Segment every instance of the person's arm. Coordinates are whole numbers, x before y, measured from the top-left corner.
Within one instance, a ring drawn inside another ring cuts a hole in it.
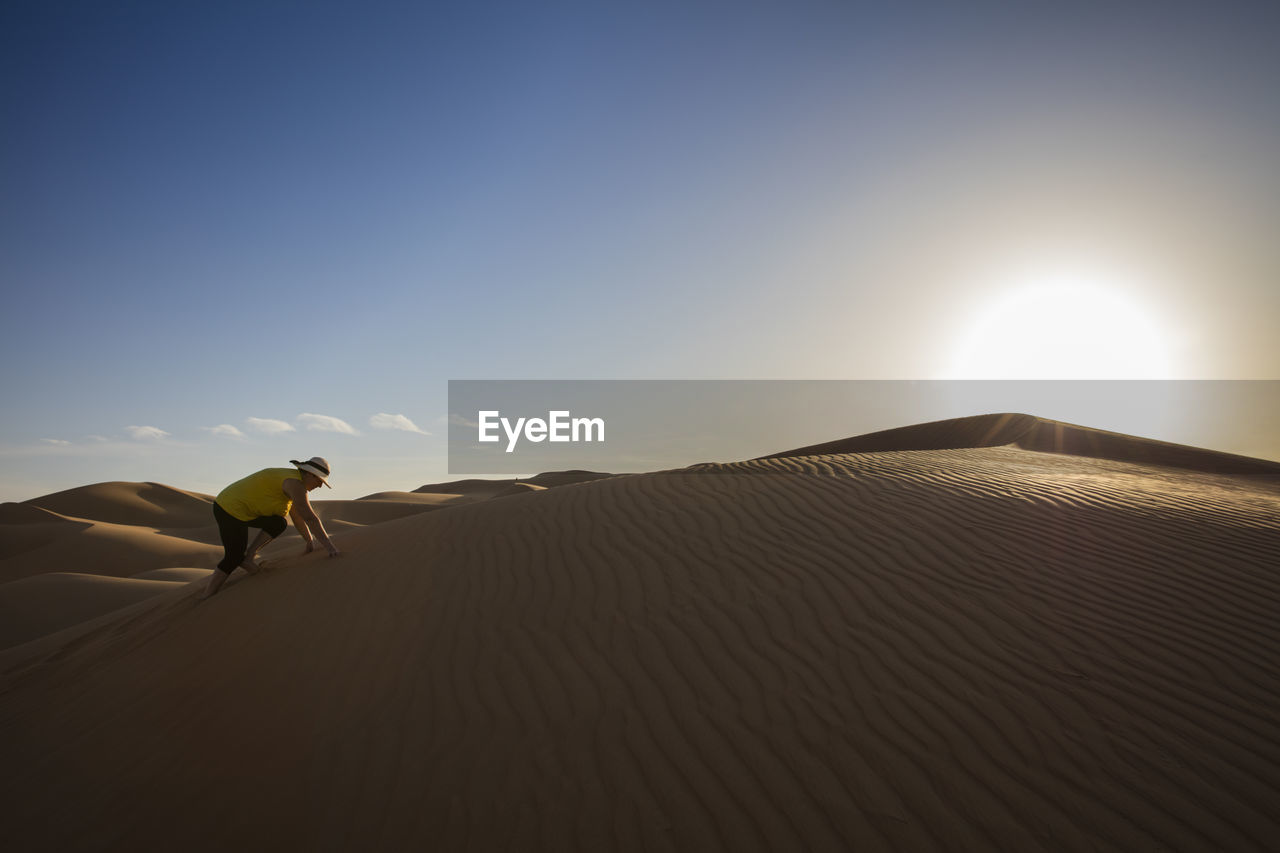
[[[310,504],[307,491],[299,480],[287,479],[283,485],[284,491],[293,501],[293,506],[290,511],[291,516],[295,516],[295,522],[301,532],[304,526],[312,534],[321,541],[328,551],[330,556],[336,556],[340,553],[331,540]],[[298,517],[302,520],[303,525],[297,525]],[[312,545],[308,543],[309,550]]]
[[[309,529],[304,518],[298,510],[298,506],[296,502],[290,507],[289,514],[291,520],[295,528],[305,541],[306,548],[304,553],[309,553],[314,549],[313,535]]]

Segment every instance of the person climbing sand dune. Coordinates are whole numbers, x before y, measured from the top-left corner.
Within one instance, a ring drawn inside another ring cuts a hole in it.
[[[340,553],[328,535],[310,503],[308,493],[322,485],[329,487],[330,466],[324,457],[313,457],[307,461],[289,460],[295,468],[270,468],[261,470],[229,485],[218,494],[213,505],[213,513],[218,525],[225,556],[211,576],[201,601],[215,595],[237,567],[255,575],[262,568],[256,561],[257,552],[287,529],[289,517],[306,542],[305,553],[311,553],[317,538],[333,558]],[[247,541],[250,527],[260,530],[252,544]]]

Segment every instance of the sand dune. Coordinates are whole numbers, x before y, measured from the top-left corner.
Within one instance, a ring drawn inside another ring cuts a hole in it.
[[[39,507],[65,516],[117,524],[166,528],[202,527],[210,524],[212,497],[154,483],[110,482],[72,489],[27,501],[27,505]]]
[[[75,523],[72,519],[46,509],[27,503],[16,503],[6,502],[0,504],[0,525],[8,526],[23,525],[36,525],[66,523]]]
[[[72,489],[20,503],[0,504],[0,583],[52,572],[68,571],[125,578],[141,571],[178,566],[213,566],[221,553],[211,513],[212,498],[155,483],[108,482]]]
[[[1015,413],[1004,413],[967,417],[902,427],[771,454],[765,459],[828,454],[971,448],[1010,445],[1026,449],[1231,474],[1280,475],[1280,463],[1216,451],[1131,436]]]
[[[131,576],[136,579],[147,580],[175,581],[182,583],[188,583],[207,579],[212,570],[206,569],[178,567],[144,571]]]
[[[560,486],[586,482],[590,482],[615,476],[615,474],[582,470],[567,470],[561,471],[544,472],[522,481],[546,488],[551,488]]]
[[[8,648],[86,621],[183,585],[186,581],[121,578],[61,572],[54,572],[0,584],[0,648]]]
[[[499,498],[525,494],[542,491],[546,491],[547,487],[534,484],[530,482],[517,482],[503,488],[495,492],[491,498]]]
[[[459,496],[477,493],[488,494],[517,482],[513,479],[498,479],[492,480],[472,478],[444,483],[424,485],[413,491],[414,493],[431,494],[441,494]]]
[[[605,473],[580,470],[544,472],[525,479],[467,479],[437,484],[424,485],[414,491],[419,494],[442,494],[482,500],[491,498],[500,494],[507,495],[520,492],[523,485],[531,485],[540,488],[551,488],[608,478],[617,475]]]
[[[342,558],[282,556],[267,574],[232,582],[218,598],[197,605],[192,588],[166,593],[99,622],[0,653],[0,755],[8,837],[25,847],[397,849],[916,850],[1266,850],[1280,834],[1280,623],[1280,492],[1270,475],[1242,476],[1070,452],[1047,452],[1004,445],[808,453],[679,471],[629,475],[353,527],[339,535]],[[1106,454],[1151,459],[1144,441],[1109,437]],[[952,423],[965,436],[997,424]]]
[[[14,503],[0,504],[0,562],[45,546],[64,536],[91,528],[93,523],[73,520],[55,513],[32,506]]]
[[[89,574],[125,577],[147,570],[178,566],[213,567],[222,554],[215,527],[178,529],[194,538],[187,538],[145,527],[99,521],[87,522],[72,519],[71,523],[51,523],[28,525],[0,525],[0,583],[40,574],[70,569]]]
[[[344,501],[313,501],[313,506],[321,519],[327,526],[335,520],[358,525],[377,524],[397,518],[434,510],[448,502],[436,503],[425,501],[362,498],[358,500]]]
[[[359,501],[380,501],[384,500],[412,502],[433,506],[444,506],[460,495],[443,494],[434,492],[424,493],[397,491],[384,491],[361,497]]]

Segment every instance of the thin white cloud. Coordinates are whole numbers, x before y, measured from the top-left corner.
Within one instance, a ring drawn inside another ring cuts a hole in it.
[[[41,442],[54,446],[68,446],[72,444],[72,442],[66,440],[49,438],[42,438]]]
[[[134,440],[159,440],[167,437],[171,434],[155,426],[145,426],[131,425],[124,428]]]
[[[227,424],[222,424],[212,427],[202,427],[202,429],[214,435],[224,436],[238,438],[244,437],[244,433],[233,425]]]
[[[295,429],[292,425],[285,421],[274,419],[269,419],[249,417],[245,419],[250,428],[258,432],[268,434],[276,434],[295,431]]]
[[[12,457],[25,458],[74,458],[118,461],[124,459],[148,458],[154,460],[163,458],[174,459],[187,452],[192,445],[166,434],[164,438],[136,439],[123,435],[103,441],[67,440],[55,439],[51,441],[37,440],[17,445],[6,445],[0,442],[0,460]]]
[[[369,422],[371,427],[376,429],[397,430],[426,435],[431,435],[416,425],[412,420],[402,414],[379,413],[370,417]]]
[[[357,431],[346,422],[336,417],[311,413],[301,413],[296,420],[308,430],[317,431],[333,432],[351,435],[358,435]]]
[[[472,421],[457,413],[450,413],[447,422],[452,425],[462,426],[474,429],[479,427],[478,422]]]
[[[94,434],[85,436],[85,439],[88,441],[100,443],[108,442],[109,440],[107,437]]]

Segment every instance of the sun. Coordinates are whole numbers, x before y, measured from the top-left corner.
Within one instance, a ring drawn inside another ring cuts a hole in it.
[[[1172,375],[1168,344],[1155,316],[1128,295],[1124,288],[1098,276],[1056,274],[1020,279],[1010,285],[999,299],[982,309],[962,335],[950,361],[949,379],[1169,379]]]

